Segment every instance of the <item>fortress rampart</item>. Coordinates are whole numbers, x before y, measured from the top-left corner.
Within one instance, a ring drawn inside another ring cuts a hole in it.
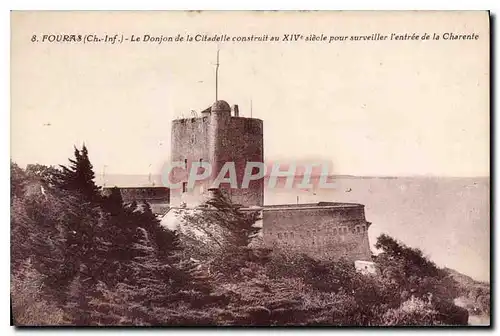
[[[283,248],[291,248],[298,252],[304,253],[320,259],[334,259],[344,258],[351,260],[371,260],[371,253],[368,238],[368,228],[371,223],[367,222],[365,218],[364,206],[360,204],[322,202],[313,204],[283,205],[264,206],[262,214],[263,226],[263,237],[265,245]]]

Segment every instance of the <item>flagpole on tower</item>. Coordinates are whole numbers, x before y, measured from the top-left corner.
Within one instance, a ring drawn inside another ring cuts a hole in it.
[[[250,116],[252,119],[253,115],[253,101],[254,100],[250,99]]]

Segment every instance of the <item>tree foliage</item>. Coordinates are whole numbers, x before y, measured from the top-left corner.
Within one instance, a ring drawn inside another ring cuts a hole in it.
[[[58,187],[63,190],[67,190],[80,193],[87,201],[93,202],[97,202],[101,199],[100,188],[94,183],[95,175],[88,155],[88,151],[85,145],[83,145],[81,150],[75,147],[74,150],[74,159],[69,159],[70,163],[68,166],[60,165],[60,170],[54,180]]]
[[[454,305],[454,301],[459,295],[459,287],[457,282],[443,269],[439,268],[431,261],[423,255],[422,251],[407,246],[384,234],[378,238],[376,247],[382,250],[381,254],[377,256],[377,263],[383,280],[399,291],[401,301],[406,301],[414,297],[429,302],[437,310],[439,319],[445,324],[466,323],[468,316],[467,311]]]
[[[453,299],[463,292],[450,275],[426,258],[421,251],[408,247],[386,235],[380,236],[376,245],[381,251],[377,258],[379,272],[376,276],[357,273],[352,262],[345,260],[318,260],[293,251],[259,247],[253,244],[261,229],[255,225],[260,213],[241,208],[220,192],[195,211],[184,211],[184,230],[171,231],[163,227],[148,203],[124,203],[119,190],[114,188],[108,196],[103,196],[93,180],[94,175],[87,151],[84,145],[81,150],[76,148],[69,165],[58,168],[33,165],[24,170],[11,162],[12,303],[15,323],[19,325],[230,325],[317,326],[430,325],[465,324],[468,313],[453,304]],[[489,293],[479,289],[471,295],[483,301]],[[49,317],[48,310],[55,313]]]
[[[15,286],[23,279],[24,265],[28,261],[41,283],[39,298],[51,302],[64,312],[64,323],[78,325],[109,324],[121,323],[121,318],[102,318],[106,313],[105,307],[113,297],[128,298],[121,308],[122,314],[135,305],[147,307],[151,302],[166,302],[165,298],[184,297],[178,294],[187,287],[183,283],[197,283],[191,280],[191,273],[196,276],[191,267],[176,257],[179,247],[177,234],[163,228],[152,212],[149,204],[124,204],[120,196],[114,193],[109,197],[102,197],[93,180],[94,175],[85,146],[81,150],[75,149],[75,158],[71,159],[69,167],[61,166],[61,170],[35,165],[25,171],[11,163],[12,173],[12,259],[13,273],[20,274],[13,279]],[[130,321],[156,322],[138,315]],[[165,285],[171,290],[165,291]]]

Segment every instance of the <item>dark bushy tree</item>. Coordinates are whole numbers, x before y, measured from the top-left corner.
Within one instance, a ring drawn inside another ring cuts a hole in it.
[[[65,300],[64,293],[79,265],[78,250],[69,244],[68,237],[77,234],[70,229],[75,221],[87,221],[89,217],[83,217],[78,211],[80,203],[69,194],[62,198],[57,197],[48,191],[42,193],[38,187],[21,199],[15,199],[11,209],[12,238],[11,242],[12,254],[12,264],[14,268],[28,258],[32,266],[42,277],[41,282],[43,283],[42,290],[54,300],[61,302]]]
[[[29,164],[26,168],[26,175],[33,181],[37,181],[41,183],[44,187],[49,188],[53,188],[57,182],[57,178],[60,172],[56,167],[51,166],[47,166],[39,164]]]
[[[352,262],[343,260],[322,261],[287,250],[259,248],[251,244],[261,229],[254,225],[259,218],[258,212],[244,210],[219,192],[201,210],[184,213],[185,227],[202,232],[203,240],[186,232],[179,233],[165,229],[146,203],[124,203],[119,190],[114,188],[107,197],[102,197],[93,180],[94,176],[86,148],[75,149],[75,158],[59,171],[50,167],[32,166],[26,171],[11,163],[13,300],[18,324],[44,324],[51,323],[77,325],[335,325],[340,326],[465,324],[468,315],[452,303],[458,292],[451,276],[426,258],[419,250],[410,248],[386,235],[379,237],[377,247],[382,251],[376,259],[379,269],[379,275],[364,275],[356,272]],[[481,288],[469,295],[482,302],[490,294]],[[42,312],[43,306],[57,311],[54,320]],[[37,303],[20,294],[24,287],[36,299]],[[36,308],[30,310],[27,303]]]
[[[239,277],[239,271],[252,257],[252,253],[255,249],[249,248],[251,242],[259,233],[261,229],[254,224],[260,219],[260,215],[258,211],[248,210],[242,210],[242,206],[231,202],[230,198],[218,189],[213,192],[213,197],[205,202],[205,203],[200,209],[193,212],[185,212],[182,216],[183,220],[191,230],[196,230],[204,236],[203,250],[211,252],[206,257],[206,261],[209,266],[211,271],[214,276],[219,275],[223,277]]]
[[[69,159],[70,163],[68,166],[60,165],[61,171],[58,175],[56,183],[57,183],[59,188],[64,190],[77,191],[83,195],[85,199],[91,202],[99,202],[101,198],[100,189],[94,182],[95,174],[93,170],[93,167],[89,159],[88,151],[85,145],[83,145],[81,150],[75,147],[74,150],[75,159]]]
[[[446,271],[436,266],[433,262],[426,258],[420,250],[409,247],[384,234],[378,238],[376,247],[383,252],[376,257],[377,264],[384,282],[389,284],[396,289],[399,294],[399,299],[401,303],[414,297],[428,302],[437,310],[440,321],[445,324],[467,324],[468,314],[466,310],[456,306],[454,303],[454,299],[459,296],[459,289],[458,284],[453,278],[449,277]]]
[[[199,210],[192,213],[186,212],[182,215],[185,222],[189,223],[189,226],[205,234],[207,239],[222,249],[236,247],[247,247],[260,231],[260,229],[254,225],[259,218],[259,211],[243,211],[241,205],[233,204],[229,198],[218,189],[213,192],[213,197],[205,202]]]
[[[75,148],[75,158],[71,159],[68,167],[62,166],[61,171],[39,165],[32,165],[27,172],[12,164],[12,227],[12,263],[17,285],[25,277],[24,265],[28,260],[36,275],[40,276],[42,298],[55,304],[64,311],[64,323],[75,325],[108,324],[120,324],[125,316],[108,317],[104,307],[118,297],[122,299],[121,313],[137,308],[147,314],[149,304],[154,301],[163,313],[146,315],[141,318],[142,323],[152,323],[163,314],[172,302],[185,300],[189,295],[182,293],[194,290],[195,271],[193,267],[176,256],[179,246],[177,234],[162,227],[148,204],[124,204],[118,190],[114,189],[109,197],[103,198],[93,181],[94,175],[85,145],[81,151]],[[99,312],[105,315],[99,317]]]

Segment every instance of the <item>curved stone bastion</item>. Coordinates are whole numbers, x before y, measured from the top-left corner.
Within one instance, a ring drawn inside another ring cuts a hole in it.
[[[364,209],[364,205],[352,203],[320,202],[319,203],[275,205],[265,206],[262,211],[263,225],[263,238],[266,245],[289,249],[306,254],[319,259],[329,259],[336,260],[342,258],[349,260],[371,260],[371,254],[368,236],[368,228],[371,223],[366,221]]]

